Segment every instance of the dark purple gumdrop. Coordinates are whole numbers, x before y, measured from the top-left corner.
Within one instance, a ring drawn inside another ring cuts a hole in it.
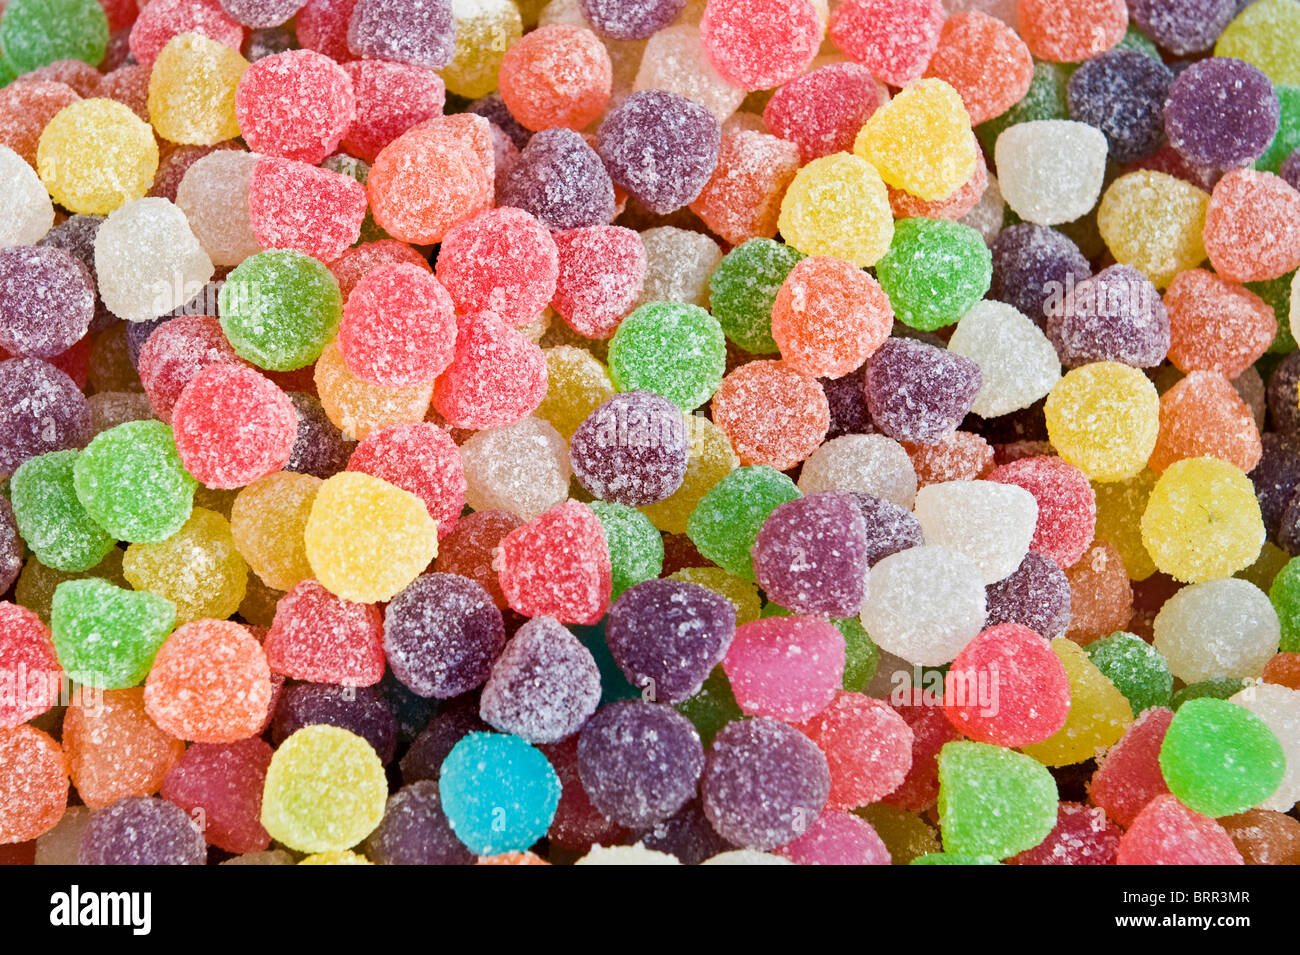
[[[1225,57],[1215,57],[1194,63],[1180,73],[1170,89],[1164,112],[1165,127],[1170,143],[1178,153],[1191,162],[1227,169],[1245,166],[1262,155],[1271,143],[1278,129],[1280,118],[1280,102],[1270,80],[1261,70],[1243,61]]]
[[[859,492],[850,492],[864,518],[867,561],[869,567],[885,557],[923,543],[923,533],[919,522],[911,511],[893,502]]]
[[[521,150],[525,148],[533,133],[517,121],[510,112],[499,92],[494,92],[470,103],[466,110],[487,119],[506,134],[515,147]]]
[[[1296,491],[1290,498],[1279,519],[1276,540],[1278,546],[1291,555],[1300,555],[1300,491]]]
[[[982,382],[982,375],[975,361],[913,339],[890,338],[876,351],[868,363],[864,384],[867,403],[873,422],[880,431],[896,440],[931,445],[955,431],[971,408]]]
[[[61,354],[86,335],[95,310],[95,289],[90,272],[73,254],[58,248],[14,246],[0,250],[0,347],[14,355],[47,358]]]
[[[489,593],[477,582],[456,574],[430,573],[418,577],[389,603],[384,619],[384,649],[394,676],[419,695],[450,699],[483,685],[506,642],[503,617]]]
[[[139,356],[144,346],[153,332],[176,316],[167,315],[157,318],[143,321],[127,323],[126,333],[127,353],[133,367],[138,368]]]
[[[382,822],[364,843],[364,855],[378,865],[469,865],[474,863],[475,857],[454,834],[441,807],[438,783],[424,779],[403,787],[388,798]]]
[[[492,730],[479,716],[478,694],[469,694],[449,702],[427,725],[412,743],[399,762],[403,781],[408,784],[422,780],[437,781],[442,764],[451,750],[460,739],[472,732],[487,732]]]
[[[312,725],[328,725],[345,729],[366,740],[375,750],[382,763],[388,764],[395,755],[397,740],[396,723],[382,689],[376,686],[356,687],[328,684],[304,683],[285,687],[278,700],[272,726],[272,739],[277,746],[299,729]]]
[[[675,704],[693,696],[727,652],[735,631],[735,607],[729,600],[698,584],[664,578],[642,582],[626,590],[611,607],[606,626],[606,641],[614,661],[632,686],[650,695],[653,700]]]
[[[23,540],[17,529],[16,519],[10,503],[6,497],[0,496],[0,594],[7,592],[17,579],[22,569],[24,550]]]
[[[641,834],[638,839],[646,848],[673,855],[686,865],[698,865],[706,860],[736,847],[717,833],[706,818],[698,800],[693,800],[671,817]]]
[[[989,297],[1013,306],[1042,327],[1046,318],[1045,305],[1059,297],[1067,285],[1084,280],[1092,274],[1089,263],[1072,240],[1054,229],[1030,223],[1021,223],[1002,230],[992,245],[993,271]]]
[[[519,208],[531,214],[553,230],[559,230],[606,225],[615,217],[614,188],[609,174],[599,156],[579,133],[568,129],[552,128],[534,134],[505,178],[500,204]]]
[[[831,491],[809,495],[777,506],[763,524],[751,552],[756,579],[770,601],[797,613],[844,619],[857,616],[862,606],[869,555],[866,521],[854,497],[846,492]]]
[[[1038,552],[1030,550],[1017,569],[1007,577],[986,587],[986,628],[1005,623],[1020,624],[1050,640],[1064,635],[1071,619],[1071,595],[1069,583],[1064,573],[1054,561]]]
[[[48,452],[83,447],[92,438],[90,410],[85,397],[66,373],[45,361],[33,358],[14,358],[0,361],[0,478],[8,477],[28,458]]]
[[[326,479],[346,469],[351,453],[355,450],[356,442],[347,439],[328,417],[318,399],[306,393],[292,392],[288,395],[296,413],[298,422],[296,441],[283,470],[307,474]]]
[[[848,434],[871,433],[875,430],[871,423],[863,389],[863,369],[859,369],[840,378],[834,379],[823,378],[818,380],[827,399],[830,413],[830,425],[827,432],[826,441]]]
[[[1119,163],[1133,162],[1155,153],[1164,142],[1163,107],[1174,77],[1173,71],[1151,56],[1134,50],[1110,50],[1084,62],[1070,78],[1067,90],[1070,118],[1099,128],[1107,138],[1110,158]]]
[[[1300,404],[1297,400],[1297,395],[1300,390],[1300,352],[1292,352],[1285,357],[1274,370],[1269,379],[1266,394],[1271,429],[1292,442],[1300,438]]]
[[[1279,169],[1279,176],[1294,189],[1300,192],[1300,148],[1288,156]]]
[[[1093,277],[1067,287],[1058,304],[1049,304],[1045,330],[1063,364],[1070,368],[1097,361],[1115,361],[1139,368],[1154,367],[1163,361],[1170,345],[1170,325],[1167,310],[1158,291],[1146,276],[1130,265],[1111,265]]]
[[[305,4],[305,0],[220,0],[222,7],[230,18],[247,27],[256,28],[276,27],[288,21]]]
[[[764,851],[789,843],[806,831],[824,808],[830,789],[830,776],[826,757],[810,739],[792,727],[767,717],[731,722],[718,733],[709,752],[701,783],[701,803],[707,819],[721,836],[734,844]]]
[[[1276,539],[1286,507],[1300,485],[1300,456],[1287,438],[1274,432],[1266,432],[1261,435],[1262,454],[1255,468],[1248,475],[1254,487],[1266,532],[1270,538]]]
[[[675,21],[685,8],[687,0],[578,0],[579,11],[595,33],[605,38],[617,40],[646,39]]]
[[[689,720],[671,707],[640,701],[619,701],[602,708],[587,723],[580,734],[577,751],[579,778],[593,806],[610,820],[627,827],[644,828],[669,818],[697,795],[697,786],[705,761],[700,736]]]
[[[350,17],[347,39],[350,52],[361,58],[390,60],[435,69],[447,66],[454,56],[456,30],[451,0],[358,0]]]
[[[532,743],[558,742],[576,732],[596,710],[601,698],[600,675],[592,654],[573,634],[551,617],[532,618],[519,628],[495,663],[480,696],[480,714],[484,721],[498,731],[519,736]]]
[[[94,244],[99,228],[106,217],[86,214],[75,214],[54,227],[38,242],[38,246],[59,248],[74,255],[89,271],[96,298],[95,312],[89,327],[91,333],[98,332],[116,323],[120,320],[104,306],[98,295],[97,271],[94,260]]]
[[[1209,50],[1241,7],[1237,0],[1127,0],[1132,21],[1157,45],[1179,56]]]
[[[634,391],[613,396],[595,409],[574,432],[570,446],[570,461],[575,476],[584,489],[598,499],[635,507],[656,503],[672,495],[681,485],[687,469],[690,441],[681,409],[664,397],[645,391]]]
[[[92,814],[79,846],[79,862],[83,865],[202,865],[206,863],[207,848],[200,828],[183,809],[168,801],[149,797],[127,797]]]
[[[613,181],[652,212],[666,214],[686,205],[695,199],[708,181],[717,163],[721,132],[717,119],[705,108],[680,95],[659,90],[644,90],[632,94],[606,116],[597,133],[597,150]]]

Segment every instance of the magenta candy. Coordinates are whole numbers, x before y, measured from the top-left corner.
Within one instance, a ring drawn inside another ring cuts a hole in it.
[[[12,354],[49,359],[67,350],[86,334],[95,313],[95,286],[89,270],[72,253],[53,247],[13,247],[0,249],[0,347]]]
[[[842,682],[845,659],[845,640],[839,630],[827,621],[807,616],[763,618],[738,627],[722,664],[729,680],[738,705],[747,714],[797,722],[812,718],[830,703]]]
[[[770,600],[799,614],[846,618],[858,615],[864,594],[869,554],[866,519],[852,494],[833,491],[810,495],[779,505],[765,520],[752,549],[755,578]]]

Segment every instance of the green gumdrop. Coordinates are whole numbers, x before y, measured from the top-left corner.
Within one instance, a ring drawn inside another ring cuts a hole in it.
[[[1269,589],[1269,598],[1278,616],[1281,631],[1280,652],[1300,652],[1300,557],[1290,560],[1275,577]]]
[[[159,421],[135,421],[119,425],[98,434],[77,458],[72,471],[76,495],[91,518],[116,539],[132,542],[154,542],[164,540],[179,530],[190,516],[197,482],[182,466],[171,428]]]
[[[845,638],[845,662],[842,689],[854,692],[865,692],[879,665],[879,650],[857,618],[832,619],[831,621]],[[761,617],[790,616],[794,614],[789,609],[773,603],[763,605]]]
[[[963,853],[954,853],[940,852],[920,856],[912,860],[909,865],[925,866],[942,865],[1003,865],[1000,861],[992,856]]]
[[[17,78],[17,72],[0,52],[0,89],[8,85]]]
[[[104,8],[95,0],[9,0],[0,17],[0,49],[15,73],[23,74],[61,60],[80,60],[97,67],[104,59],[109,38],[109,26]]]
[[[975,131],[985,156],[993,156],[997,137],[1007,128],[1016,124],[1038,120],[1069,118],[1067,91],[1068,76],[1062,65],[1048,62],[1035,62],[1030,86],[1024,97],[1004,113],[977,126]]]
[[[1273,341],[1267,350],[1272,354],[1285,354],[1296,350],[1297,344],[1290,327],[1290,310],[1292,282],[1295,275],[1294,271],[1273,279],[1244,284],[1247,289],[1257,295],[1272,307],[1277,324],[1277,331]],[[1261,376],[1266,380],[1261,369]]]
[[[147,677],[156,653],[175,625],[176,607],[170,600],[145,592],[124,590],[98,577],[61,582],[56,588],[51,611],[51,630],[59,664],[72,680],[105,690],[135,687]]]
[[[616,599],[626,589],[638,583],[658,577],[662,571],[664,555],[663,539],[659,532],[645,515],[631,507],[613,502],[593,501],[588,505],[600,520],[610,554],[612,575],[612,599]]]
[[[1163,62],[1157,45],[1137,28],[1130,24],[1124,36],[1113,49],[1131,50],[1145,54],[1159,62]]]
[[[1173,678],[1166,661],[1154,647],[1134,634],[1121,631],[1087,645],[1085,649],[1094,664],[1128,700],[1135,715],[1152,706],[1168,706],[1172,697]]]
[[[73,473],[79,452],[67,449],[27,459],[11,477],[11,501],[19,531],[29,548],[43,564],[61,571],[80,572],[95,567],[114,546],[115,540],[89,516],[76,495]]]
[[[342,296],[337,282],[326,266],[312,257],[292,250],[270,250],[249,257],[230,273],[220,292],[218,306],[221,325],[236,354],[263,369],[286,372],[312,364],[337,331],[342,315]]]
[[[766,465],[738,467],[723,478],[701,498],[688,518],[687,535],[704,557],[735,576],[751,582],[755,581],[751,553],[754,543],[763,524],[777,506],[802,496],[792,480],[784,474]]]
[[[955,323],[980,301],[989,289],[992,275],[992,259],[989,247],[975,229],[957,222],[923,218],[913,218],[896,221],[894,238],[889,250],[876,264],[876,275],[890,302],[899,321],[915,329],[930,331]]]
[[[779,350],[771,334],[771,313],[778,291],[791,270],[805,256],[791,246],[766,238],[754,238],[741,243],[725,255],[710,277],[710,309],[728,339],[744,350],[757,354],[776,354]]]
[[[1165,781],[1173,795],[1191,809],[1213,817],[1232,815],[1255,806],[1274,792],[1280,783],[1285,769],[1285,757],[1280,741],[1264,722],[1250,710],[1227,701],[1207,697],[1186,702],[1175,714],[1160,749],[1159,762]]]
[[[728,679],[722,667],[718,666],[711,672],[695,695],[675,705],[676,709],[694,725],[701,738],[703,745],[708,748],[719,731],[729,723],[742,719],[744,715],[736,702]]]
[[[1300,87],[1286,84],[1275,84],[1274,88],[1280,103],[1280,118],[1278,130],[1270,145],[1253,165],[1257,169],[1277,174],[1285,160],[1295,151],[1300,148]]]
[[[1171,698],[1170,707],[1176,711],[1190,701],[1206,698],[1222,700],[1226,700],[1244,688],[1248,681],[1241,678],[1227,677],[1216,677],[1191,684],[1175,692]]]
[[[607,618],[603,618],[599,623],[592,625],[576,625],[568,627],[592,655],[599,673],[601,689],[601,706],[621,700],[641,698],[642,691],[631,684],[624,675],[611,654],[606,638]]]
[[[1058,810],[1057,784],[1046,767],[1029,756],[1002,747],[978,742],[960,741],[945,744],[938,755],[940,789],[938,807],[943,845],[946,852],[1003,859],[1038,845],[1055,827]]]
[[[692,412],[710,398],[717,389],[725,372],[726,341],[717,319],[698,306],[671,302],[652,302],[641,306],[622,320],[609,345],[608,363],[612,379],[620,392],[646,390],[667,398],[686,412]]]

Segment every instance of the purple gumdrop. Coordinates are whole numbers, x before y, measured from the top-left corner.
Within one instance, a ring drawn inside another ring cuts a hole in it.
[[[1190,162],[1227,169],[1245,166],[1261,156],[1271,143],[1278,129],[1280,118],[1280,102],[1271,82],[1261,70],[1241,60],[1225,57],[1213,57],[1190,65],[1180,73],[1170,89],[1164,112],[1165,127],[1170,143],[1176,151]]]
[[[61,354],[86,335],[95,310],[95,290],[90,272],[73,254],[58,248],[16,246],[0,250],[0,347],[15,355],[48,358]]]
[[[577,752],[579,779],[593,806],[609,819],[625,827],[644,828],[670,817],[695,796],[705,759],[699,734],[687,718],[668,706],[635,700],[615,702],[601,709],[587,722],[579,737]]]
[[[734,844],[764,851],[784,845],[801,835],[816,819],[824,807],[830,791],[830,775],[826,757],[810,739],[792,727],[767,717],[730,722],[714,739],[701,781],[701,801],[706,817],[720,835]]]
[[[467,107],[467,111],[484,117],[505,133],[515,147],[521,150],[525,148],[533,133],[517,121],[510,112],[499,92],[494,92],[470,103]]]
[[[26,459],[51,451],[82,448],[92,436],[90,410],[85,397],[66,373],[43,360],[32,358],[13,358],[0,362],[0,478],[9,477]]]
[[[1071,619],[1071,595],[1069,583],[1063,571],[1054,561],[1038,552],[1030,550],[1019,566],[1012,574],[986,587],[986,627],[1007,623],[1020,624],[1050,640],[1064,635]]]
[[[910,339],[890,338],[874,353],[867,366],[864,389],[872,421],[881,432],[897,440],[931,445],[955,431],[971,408],[982,383],[981,369],[974,361],[926,343]]]
[[[595,409],[574,432],[570,446],[570,461],[574,475],[584,489],[597,499],[635,507],[656,503],[672,495],[681,485],[687,470],[689,439],[683,414],[677,406],[662,396],[645,391],[634,391],[613,396]]]
[[[532,136],[505,178],[499,204],[515,207],[529,213],[555,231],[609,224],[615,216],[615,195],[609,173],[597,154],[579,133],[568,129],[554,128],[541,131]]]
[[[1291,555],[1300,555],[1300,491],[1296,491],[1288,501],[1279,520],[1276,535],[1276,541],[1278,546]]]
[[[827,432],[826,441],[848,434],[872,433],[874,429],[871,423],[863,389],[863,370],[859,369],[836,379],[823,378],[818,380],[827,399],[830,413],[830,425]]]
[[[154,331],[175,317],[170,315],[144,321],[127,323],[126,334],[127,352],[132,365],[138,369],[139,356],[144,346]]]
[[[723,852],[736,848],[716,832],[705,816],[698,800],[693,800],[671,817],[641,834],[637,840],[647,848],[673,855],[686,865],[697,865]]]
[[[1102,131],[1108,142],[1110,159],[1122,163],[1129,163],[1147,157],[1159,149],[1165,138],[1163,111],[1165,101],[1174,78],[1174,72],[1156,59],[1139,51],[1115,49],[1105,52],[1083,63],[1070,78],[1067,93],[1070,118],[1094,126]]]
[[[1155,367],[1163,361],[1170,345],[1170,320],[1159,292],[1146,276],[1130,265],[1112,265],[1091,278],[1075,284],[1068,284],[1059,305],[1049,303],[1045,331],[1063,364],[1070,368],[1097,361],[1114,361],[1140,368]]]
[[[17,528],[16,519],[11,505],[6,497],[0,496],[0,594],[7,592],[17,579],[22,569],[24,550],[23,540]]]
[[[867,563],[869,567],[885,557],[923,543],[923,533],[919,522],[911,511],[891,501],[858,492],[851,493],[864,519]]]
[[[558,742],[576,732],[596,710],[601,698],[600,676],[593,655],[574,635],[553,618],[542,616],[530,620],[520,627],[496,661],[480,695],[480,714],[484,721],[498,731],[519,736],[532,743]]]
[[[476,858],[455,835],[442,811],[438,783],[424,779],[403,787],[389,797],[381,823],[364,843],[364,853],[369,860],[380,865],[472,865]]]
[[[349,50],[360,58],[389,60],[438,70],[450,64],[454,56],[456,28],[450,0],[357,0],[349,22],[347,37]]]
[[[402,683],[421,696],[449,699],[481,686],[487,679],[492,666],[506,644],[503,617],[489,593],[477,582],[456,574],[430,573],[418,577],[389,603],[384,619],[384,647],[391,670]]]
[[[1300,148],[1288,156],[1279,169],[1279,176],[1294,189],[1300,192]]]
[[[1272,429],[1291,441],[1300,440],[1300,405],[1297,401],[1297,394],[1300,389],[1300,352],[1291,352],[1280,362],[1269,379],[1266,394],[1269,417]]]
[[[698,584],[667,579],[643,581],[625,591],[611,607],[606,626],[606,641],[614,660],[632,686],[648,692],[654,700],[677,704],[695,694],[727,652],[735,632],[736,608],[728,599]]]
[[[410,745],[400,762],[402,777],[407,784],[423,780],[438,780],[441,766],[457,742],[470,733],[491,731],[490,727],[480,719],[477,694],[469,694],[449,702],[426,726]]]
[[[1266,531],[1271,538],[1276,538],[1283,515],[1290,500],[1300,486],[1300,455],[1286,438],[1277,433],[1267,432],[1261,435],[1262,454],[1255,468],[1248,475],[1254,487]]]
[[[989,297],[1011,305],[1042,327],[1046,318],[1045,305],[1059,297],[1070,282],[1076,284],[1092,275],[1089,263],[1074,242],[1060,232],[1045,226],[1023,223],[1006,228],[997,236],[992,247],[993,271]]]
[[[293,17],[301,7],[305,6],[306,0],[220,0],[221,6],[229,17],[242,25],[253,28],[264,28],[280,26]]]
[[[299,729],[312,725],[328,725],[345,729],[369,742],[383,763],[388,764],[395,755],[397,740],[396,723],[383,692],[378,686],[358,687],[311,683],[303,683],[284,688],[277,701],[272,727],[272,739],[277,746]]]
[[[297,416],[297,437],[284,470],[307,474],[326,479],[346,469],[351,453],[355,450],[356,442],[347,439],[328,417],[318,398],[305,393],[291,391],[288,395]]]
[[[1208,50],[1235,16],[1241,5],[1237,0],[1128,0],[1130,15],[1137,27],[1158,45],[1179,56]]]
[[[98,332],[115,324],[120,320],[99,300],[97,273],[94,260],[94,243],[100,226],[104,220],[104,216],[77,214],[69,217],[63,222],[53,228],[39,241],[38,246],[58,248],[73,254],[90,272],[92,288],[95,293],[95,313],[88,328],[91,333]]]
[[[687,0],[578,0],[579,11],[595,33],[603,37],[616,40],[629,40],[646,39],[675,21],[685,8]]]
[[[597,133],[597,151],[608,169],[613,182],[652,212],[667,214],[692,202],[707,183],[717,163],[721,132],[717,119],[702,106],[680,95],[660,90],[644,90],[632,94],[607,114]]]
[[[81,865],[202,865],[206,863],[207,848],[201,830],[185,811],[171,802],[152,797],[127,797],[93,813],[81,839],[78,855]]]
[[[854,498],[846,492],[830,491],[806,496],[777,506],[763,523],[752,549],[754,573],[769,600],[798,614],[824,616],[839,619],[858,616],[864,595],[866,574],[869,566],[866,522]]]

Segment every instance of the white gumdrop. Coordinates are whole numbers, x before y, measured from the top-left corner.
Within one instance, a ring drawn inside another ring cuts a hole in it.
[[[1266,594],[1250,582],[1236,578],[1224,578],[1183,587],[1166,601],[1154,620],[1154,646],[1165,657],[1174,676],[1189,684],[1217,677],[1257,678],[1269,660],[1277,651],[1280,639],[1280,627],[1277,615]]]
[[[176,204],[186,215],[192,231],[216,266],[237,266],[247,258],[263,250],[251,227],[248,200],[249,186],[254,169],[263,158],[257,154],[233,150],[218,150],[200,158],[187,169],[177,189]]]
[[[571,473],[567,441],[547,422],[531,416],[508,425],[476,432],[461,445],[460,454],[466,480],[466,501],[474,511],[504,510],[515,514],[527,522],[567,498]]]
[[[993,300],[983,300],[975,305],[959,322],[949,341],[948,350],[976,362],[982,374],[982,383],[972,408],[975,413],[987,419],[1026,408],[1047,395],[1061,376],[1060,360],[1049,339],[1037,325],[1011,305]]]
[[[643,231],[641,237],[647,259],[646,273],[637,305],[658,301],[680,302],[707,308],[709,304],[709,279],[724,254],[715,241],[705,234],[664,225]]]
[[[0,248],[22,245],[34,245],[53,227],[54,209],[48,193],[33,168],[13,150],[5,146],[0,146]]]
[[[1027,555],[1037,521],[1038,511],[1037,501],[1029,491],[1015,485],[980,480],[942,482],[929,485],[917,492],[914,513],[921,526],[926,544],[945,546],[964,554],[976,564],[985,585],[996,583],[1015,571]]]
[[[806,495],[832,490],[855,491],[884,499],[910,509],[916,494],[917,478],[911,459],[900,443],[884,435],[876,434],[850,434],[833,439],[823,444],[803,463],[798,488]]]
[[[152,320],[183,306],[201,292],[215,272],[213,264],[192,231],[184,212],[166,198],[146,197],[125,204],[113,211],[101,225],[95,237],[95,262],[101,298],[105,306],[118,317],[135,322]]]
[[[704,865],[727,866],[750,865],[793,865],[794,863],[784,857],[751,849],[738,849],[723,852],[708,859],[700,864]]]
[[[1098,129],[1084,123],[1066,120],[1039,120],[1011,125],[1000,134],[995,146],[995,163],[1003,200],[1024,220],[1042,225],[1054,225],[1072,221],[1086,214],[1096,205],[1104,179],[1108,146],[1104,134]]]
[[[588,853],[577,861],[575,865],[616,865],[620,866],[655,865],[681,865],[680,861],[673,855],[648,848],[639,843],[631,846],[593,846]]]
[[[1243,706],[1260,718],[1277,737],[1283,748],[1286,766],[1282,779],[1274,793],[1259,804],[1259,808],[1287,813],[1300,797],[1300,692],[1277,684],[1262,683],[1247,687],[1230,698],[1230,702]]]
[[[951,661],[984,627],[986,617],[985,584],[975,563],[960,552],[944,546],[922,545],[883,558],[873,566],[868,582],[868,594],[861,622],[874,642],[884,650],[911,663],[926,666],[937,666]]]

